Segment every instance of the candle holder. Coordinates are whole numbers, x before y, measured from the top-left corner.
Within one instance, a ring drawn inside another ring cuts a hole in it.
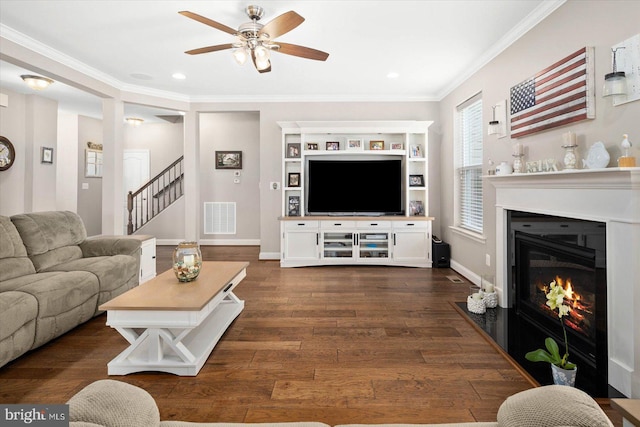
[[[563,161],[564,165],[564,169],[570,169],[568,170],[576,169],[577,157],[575,151],[578,145],[576,144],[562,145],[565,150],[565,155]]]
[[[524,154],[511,154],[514,158],[513,167],[513,173],[522,173],[523,171],[524,164],[523,157],[524,159]]]
[[[200,249],[196,242],[180,242],[173,252],[173,270],[179,282],[190,282],[196,280],[202,267],[202,257]]]
[[[481,288],[475,286],[471,286],[469,290],[469,294],[467,298],[467,308],[469,312],[479,314],[484,314],[486,311],[486,307],[484,299],[484,293]]]

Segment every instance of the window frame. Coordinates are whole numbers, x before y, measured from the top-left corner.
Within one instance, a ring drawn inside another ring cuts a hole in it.
[[[458,105],[454,109],[454,165],[453,169],[454,179],[454,230],[477,240],[484,240],[483,184],[482,179],[484,130],[483,121],[483,110],[482,93],[479,92]],[[476,126],[470,130],[463,128],[465,119],[467,126]],[[463,182],[463,174],[468,176],[467,186]],[[466,120],[465,113],[473,115]]]

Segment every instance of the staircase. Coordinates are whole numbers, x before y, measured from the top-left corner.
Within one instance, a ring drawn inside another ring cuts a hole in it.
[[[184,174],[183,169],[184,161],[184,157],[182,156],[140,188],[134,192],[129,192],[127,196],[127,207],[128,213],[127,234],[132,234],[143,226],[181,197],[184,193],[184,187],[183,182]]]

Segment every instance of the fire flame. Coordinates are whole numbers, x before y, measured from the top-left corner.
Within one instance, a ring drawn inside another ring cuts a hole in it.
[[[565,299],[571,304],[572,308],[576,308],[580,302],[581,296],[573,291],[570,277],[565,280],[558,276],[556,276],[555,280],[557,285],[563,288],[564,290]]]

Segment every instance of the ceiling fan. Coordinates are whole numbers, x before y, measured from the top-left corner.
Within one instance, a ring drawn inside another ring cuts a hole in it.
[[[239,64],[243,64],[250,55],[255,67],[260,73],[271,72],[270,52],[273,51],[309,59],[324,61],[328,58],[329,54],[315,49],[288,43],[274,41],[274,39],[294,29],[303,22],[304,18],[293,11],[286,12],[264,25],[257,22],[264,16],[264,10],[261,6],[250,5],[245,10],[251,21],[243,24],[236,30],[218,22],[189,11],[179,11],[180,14],[237,37],[237,42],[210,46],[186,51],[187,54],[194,55],[229,49],[235,49],[233,53],[236,60]]]

